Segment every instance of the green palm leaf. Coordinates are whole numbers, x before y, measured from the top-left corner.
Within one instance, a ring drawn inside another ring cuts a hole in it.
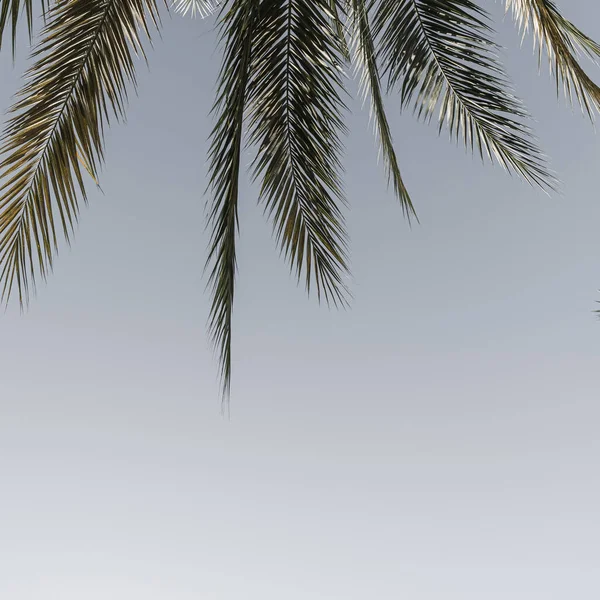
[[[597,62],[600,57],[600,46],[559,13],[554,3],[550,0],[506,0],[506,9],[511,10],[524,35],[531,28],[534,38],[534,43],[537,48],[538,60],[541,67],[542,55],[546,51],[557,86],[557,93],[562,85],[565,96],[571,102],[577,100],[585,113],[593,120],[595,111],[600,111],[600,89],[587,74],[576,59],[581,52]]]
[[[348,296],[342,277],[347,270],[344,221],[340,206],[344,199],[340,176],[341,133],[346,131],[341,116],[344,110],[342,77],[343,47],[340,39],[336,37],[328,0],[262,0],[261,17],[254,31],[254,50],[248,100],[250,141],[258,150],[254,166],[254,176],[262,180],[260,193],[267,212],[273,219],[275,234],[283,252],[295,269],[299,279],[304,271],[307,290],[314,283],[318,297],[334,304],[344,304]]]
[[[236,240],[238,221],[239,180],[242,145],[244,112],[248,94],[247,89],[253,49],[253,32],[258,18],[259,0],[234,0],[228,11],[222,11],[221,28],[225,51],[219,78],[217,97],[213,110],[216,115],[216,123],[211,136],[211,145],[209,153],[211,202],[208,217],[212,232],[208,259],[206,265],[210,269],[209,282],[212,287],[213,296],[208,324],[219,355],[224,396],[228,398],[231,378],[231,335],[236,267]]]
[[[529,182],[545,189],[554,188],[555,180],[546,166],[544,157],[538,149],[530,130],[523,121],[529,117],[523,106],[514,96],[496,54],[496,46],[490,38],[491,29],[485,11],[469,0],[375,0],[374,28],[380,45],[380,53],[388,78],[389,89],[399,87],[403,106],[413,103],[417,116],[429,120],[438,109],[440,130],[446,123],[452,137],[463,142],[469,148],[492,160],[497,160],[505,169],[517,173]]]
[[[98,165],[103,159],[103,124],[109,122],[111,114],[122,117],[126,98],[126,84],[135,83],[134,52],[143,53],[139,29],[148,34],[148,19],[156,24],[157,14],[153,0],[64,0],[51,9],[42,40],[33,55],[38,59],[28,73],[28,82],[21,91],[6,128],[0,166],[3,182],[0,191],[0,280],[3,286],[3,297],[7,300],[16,285],[21,303],[26,302],[38,271],[44,278],[51,267],[57,246],[57,230],[59,226],[68,241],[78,214],[78,191],[85,200],[85,188],[81,169],[82,164],[96,181]]]

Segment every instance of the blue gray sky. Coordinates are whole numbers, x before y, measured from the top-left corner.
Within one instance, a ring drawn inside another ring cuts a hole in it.
[[[393,98],[389,108],[401,164],[422,224],[408,227],[378,165],[366,113],[355,102],[346,159],[354,302],[350,312],[332,312],[307,299],[281,260],[247,177],[242,186],[239,290],[236,301],[231,419],[221,417],[216,366],[204,332],[209,302],[202,273],[207,237],[204,231],[205,154],[219,53],[215,49],[214,20],[166,19],[162,36],[139,71],[139,94],[132,96],[127,124],[113,127],[107,135],[107,162],[101,182],[106,195],[92,191],[72,248],[62,248],[55,272],[22,317],[14,304],[0,319],[0,597],[15,600],[198,600],[402,599],[411,600],[595,600],[600,595],[599,436],[600,325],[592,314],[600,285],[599,143],[590,123],[558,99],[548,74],[538,77],[530,40],[519,53],[519,37],[494,3],[508,70],[537,120],[535,127],[563,183],[563,195],[549,198],[491,166],[484,167],[431,128],[400,115]],[[600,40],[600,8],[589,0],[564,0],[558,4],[589,33]],[[0,59],[0,100],[7,109],[26,62],[23,44],[14,68],[8,52]]]

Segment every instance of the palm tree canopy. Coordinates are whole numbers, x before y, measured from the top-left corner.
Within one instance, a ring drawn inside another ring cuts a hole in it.
[[[212,295],[209,328],[218,353],[225,397],[229,394],[241,155],[247,147],[254,153],[250,171],[259,184],[259,197],[278,243],[297,278],[326,303],[346,305],[350,296],[344,282],[348,268],[342,162],[345,113],[348,109],[347,75],[357,76],[361,96],[368,102],[386,176],[408,219],[416,218],[416,211],[403,179],[385,109],[385,95],[398,98],[398,104],[428,122],[434,120],[464,147],[549,193],[557,184],[529,126],[529,113],[515,94],[500,61],[489,16],[482,3],[465,0],[174,0],[175,10],[218,20],[222,59],[213,111],[214,125],[210,139],[207,213],[211,234],[206,264]],[[32,50],[33,61],[4,128],[0,167],[0,282],[5,302],[14,294],[26,305],[37,280],[50,273],[61,236],[69,242],[86,192],[86,179],[97,185],[104,157],[103,132],[108,123],[123,118],[129,89],[135,87],[135,62],[160,26],[160,14],[169,8],[149,0],[0,0],[0,46],[11,44],[13,54],[21,19],[25,19],[29,35],[38,34]],[[593,120],[600,107],[600,90],[581,64],[581,58],[600,60],[600,46],[562,15],[553,0],[504,0],[523,36],[531,35],[541,65],[547,60],[559,90]],[[35,18],[43,13],[45,24],[40,32],[34,32]]]

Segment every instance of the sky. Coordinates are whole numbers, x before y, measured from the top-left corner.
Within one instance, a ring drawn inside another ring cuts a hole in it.
[[[209,302],[202,271],[207,247],[204,215],[207,139],[219,57],[213,19],[167,18],[146,66],[140,64],[138,93],[131,96],[127,122],[107,131],[103,194],[92,189],[71,249],[63,246],[53,274],[23,316],[14,303],[0,318],[0,597],[15,600],[192,600],[404,599],[409,600],[595,600],[600,596],[599,435],[600,324],[594,314],[600,283],[599,141],[588,121],[558,98],[546,70],[540,77],[529,39],[519,50],[520,38],[497,2],[492,6],[509,73],[536,119],[535,128],[562,181],[562,194],[548,197],[489,165],[484,166],[429,127],[400,114],[396,98],[388,103],[399,159],[421,222],[409,227],[385,181],[365,110],[354,101],[345,161],[354,302],[350,311],[335,312],[307,299],[282,260],[247,177],[242,178],[238,292],[235,305],[233,379],[230,416],[222,416],[216,365],[205,331]],[[4,111],[17,90],[28,50],[23,42],[15,66],[6,51],[0,60],[0,99]],[[558,5],[590,34],[600,40],[600,6],[589,0],[562,0]]]

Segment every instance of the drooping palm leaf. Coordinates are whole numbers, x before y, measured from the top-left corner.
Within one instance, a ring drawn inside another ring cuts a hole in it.
[[[374,0],[375,6],[374,25],[390,89],[399,88],[403,107],[413,103],[417,115],[427,120],[439,109],[439,128],[446,124],[452,137],[463,142],[469,149],[478,151],[481,155],[497,161],[508,170],[517,173],[530,183],[546,188],[553,188],[555,183],[525,121],[528,115],[522,104],[515,98],[496,54],[497,47],[489,36],[492,32],[485,11],[469,0]]]
[[[52,265],[57,243],[57,228],[69,240],[78,212],[78,192],[85,200],[85,190],[81,167],[83,163],[97,181],[97,167],[103,156],[103,125],[109,122],[111,115],[122,116],[125,105],[127,83],[135,83],[134,64],[135,51],[143,54],[140,32],[149,35],[148,22],[158,22],[154,0],[63,0],[51,8],[42,41],[33,54],[38,59],[28,73],[28,81],[20,93],[5,131],[0,171],[3,181],[0,192],[0,280],[3,286],[3,297],[7,300],[16,284],[21,303],[27,301],[30,283],[34,283],[38,271],[44,278]]]
[[[371,105],[371,111],[376,133],[379,138],[384,161],[388,177],[388,181],[392,181],[394,190],[400,201],[404,212],[409,218],[416,215],[413,205],[402,178],[395,151],[391,132],[387,118],[381,88],[380,76],[375,45],[371,29],[370,16],[370,11],[365,0],[350,0],[350,20],[353,31],[353,47],[356,64],[360,71],[360,83],[363,96],[370,99]]]
[[[538,61],[541,67],[544,50],[548,56],[558,90],[562,86],[565,95],[570,102],[578,101],[583,111],[593,120],[595,111],[600,111],[600,89],[587,74],[578,61],[578,54],[583,53],[597,62],[600,57],[600,46],[560,14],[552,0],[506,0],[506,9],[511,10],[524,35],[530,28],[533,33],[535,46],[538,54]]]
[[[208,217],[212,231],[209,254],[206,265],[210,269],[209,282],[212,286],[213,296],[209,319],[209,325],[213,340],[218,352],[225,398],[229,394],[231,375],[231,335],[236,266],[236,240],[238,221],[239,178],[243,136],[243,126],[249,75],[253,49],[253,31],[257,22],[260,0],[233,0],[229,10],[222,11],[221,28],[225,49],[220,74],[216,101],[213,110],[216,115],[216,124],[211,135],[211,144],[209,153],[211,202]]]
[[[343,216],[339,206],[343,201],[343,192],[339,175],[341,170],[340,155],[341,151],[340,134],[344,132],[341,69],[344,49],[334,34],[328,0],[263,0],[259,19],[254,32],[254,50],[248,100],[250,140],[257,148],[257,157],[254,163],[254,175],[262,181],[260,194],[267,212],[273,219],[276,238],[299,278],[304,271],[307,290],[314,282],[318,297],[335,304],[346,302],[347,291],[342,278],[346,270],[346,236]]]

